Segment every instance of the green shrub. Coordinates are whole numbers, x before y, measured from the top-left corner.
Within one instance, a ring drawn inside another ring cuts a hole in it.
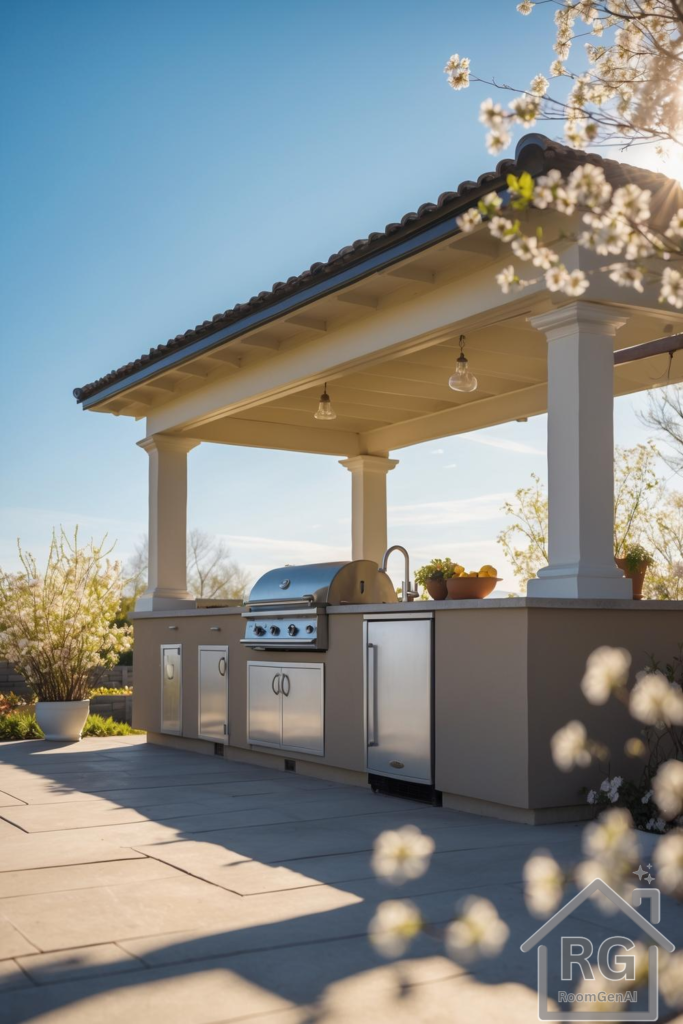
[[[13,711],[0,717],[0,742],[5,741],[32,739],[41,739],[44,735],[36,722],[33,710]]]
[[[136,730],[126,723],[118,722],[111,717],[104,719],[101,715],[90,714],[87,719],[82,734],[83,737],[92,736],[115,736],[124,735],[141,734],[145,730]]]

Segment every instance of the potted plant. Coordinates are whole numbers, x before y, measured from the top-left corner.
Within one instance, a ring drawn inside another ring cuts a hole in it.
[[[433,600],[444,600],[447,596],[447,580],[451,578],[460,567],[455,565],[449,557],[442,559],[434,559],[429,563],[416,570],[415,577],[415,584],[425,589]]]
[[[652,563],[652,557],[639,543],[625,548],[621,557],[615,557],[616,564],[623,572],[626,578],[631,578],[633,586],[633,598],[641,601],[644,579],[648,568]]]
[[[16,671],[22,673],[37,697],[36,720],[48,740],[79,740],[89,711],[89,692],[103,672],[117,663],[119,654],[132,646],[132,628],[128,625],[115,625],[115,620],[124,584],[121,564],[108,559],[112,549],[104,550],[104,542],[79,547],[77,529],[71,542],[62,529],[59,535],[53,534],[45,570],[41,575],[33,556],[19,548],[20,570],[14,573],[0,572],[0,656],[14,664]]]

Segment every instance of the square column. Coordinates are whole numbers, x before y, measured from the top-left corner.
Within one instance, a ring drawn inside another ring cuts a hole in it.
[[[627,318],[614,309],[584,301],[579,301],[530,319],[532,326],[545,333],[548,343],[548,487],[549,509],[548,534],[549,565],[540,570],[536,579],[529,581],[527,593],[532,597],[597,598],[632,598],[632,582],[624,578],[614,561],[614,441],[613,437],[614,337]]]
[[[158,434],[137,442],[149,455],[149,488],[148,579],[147,590],[136,601],[136,612],[179,608],[194,601],[193,597],[187,590],[187,453],[200,443],[195,440]]]
[[[352,559],[369,559],[379,564],[387,547],[387,515],[386,476],[399,462],[382,456],[358,455],[339,462],[352,473]]]

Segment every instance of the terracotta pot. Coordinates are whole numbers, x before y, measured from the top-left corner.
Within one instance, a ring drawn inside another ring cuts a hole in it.
[[[437,600],[445,600],[448,594],[447,585],[447,581],[443,579],[429,579],[425,581],[426,589],[432,599]]]
[[[625,558],[615,558],[615,563],[623,572],[625,577],[632,580],[633,596],[633,600],[642,600],[643,596],[642,592],[643,590],[644,579],[648,568],[648,563],[639,563],[638,567],[634,570],[628,570]]]
[[[501,578],[481,577],[453,577],[447,581],[447,588],[449,599],[482,599],[488,596],[495,588]]]
[[[40,701],[36,704],[36,720],[44,734],[45,740],[58,741],[80,741],[82,730],[89,712],[90,700],[56,702]]]

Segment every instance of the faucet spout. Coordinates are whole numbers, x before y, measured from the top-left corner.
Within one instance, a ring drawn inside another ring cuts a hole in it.
[[[398,551],[402,553],[404,557],[404,577],[402,589],[402,602],[408,602],[419,596],[418,591],[412,589],[412,585],[410,579],[409,556],[408,551],[402,545],[393,545],[385,551],[379,571],[387,574],[388,559],[394,551]]]

